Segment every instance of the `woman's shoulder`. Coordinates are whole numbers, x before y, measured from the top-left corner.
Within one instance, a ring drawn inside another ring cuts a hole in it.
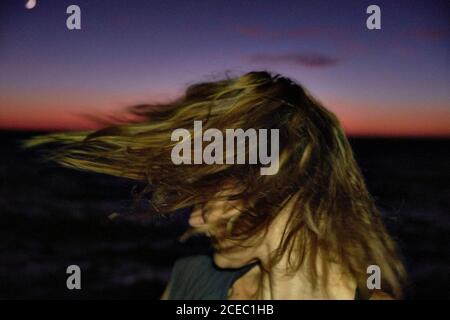
[[[362,287],[357,287],[355,293],[355,300],[396,300],[396,298],[392,295],[387,292],[380,289],[369,289]]]
[[[193,256],[189,256],[178,259],[174,265],[170,282],[170,292],[169,299],[200,299],[205,298],[214,299],[221,295],[221,289],[227,280],[227,273],[217,269],[214,265],[212,257],[205,255],[197,255]]]
[[[185,268],[213,268],[213,262],[211,256],[205,255],[193,255],[191,256],[187,256],[180,258],[176,260],[174,265],[174,269],[180,269],[185,270]]]
[[[188,288],[192,287],[192,286],[197,280],[198,275],[204,273],[202,269],[209,263],[210,257],[203,255],[196,255],[192,256],[188,256],[177,259],[172,267],[170,279],[161,297],[162,300],[171,299],[181,299],[188,292]]]
[[[369,300],[396,300],[393,296],[388,293],[381,290],[377,290],[370,296]]]
[[[195,300],[200,299],[204,299],[215,300],[226,299],[229,287],[236,278],[243,272],[247,270],[248,266],[238,269],[226,269],[220,268],[215,265],[213,257],[209,255],[195,255],[181,258],[176,261],[173,268],[171,279],[169,284],[170,288],[168,298],[171,299],[178,299],[182,300],[187,299]]]
[[[206,255],[194,255],[180,258],[176,260],[172,272],[172,285],[182,285],[184,286],[195,281],[199,281],[201,277],[207,276],[214,270],[212,258]]]

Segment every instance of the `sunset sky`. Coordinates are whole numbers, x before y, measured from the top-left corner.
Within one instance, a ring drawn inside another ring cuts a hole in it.
[[[86,115],[109,114],[136,103],[162,102],[180,95],[188,85],[199,81],[216,80],[228,74],[239,75],[249,71],[266,69],[292,78],[302,84],[340,118],[349,135],[401,136],[450,136],[450,1],[269,1],[265,0],[241,1],[226,0],[156,1],[42,0],[32,9],[25,8],[26,0],[2,0],[0,6],[0,128],[32,130],[93,128],[93,123]],[[66,25],[66,7],[76,3],[81,9],[81,30],[67,30]],[[366,29],[367,8],[372,3],[381,7],[381,30]]]

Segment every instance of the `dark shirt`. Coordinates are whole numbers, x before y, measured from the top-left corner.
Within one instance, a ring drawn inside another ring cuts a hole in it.
[[[239,269],[223,269],[219,268],[215,265],[211,256],[203,255],[184,257],[177,260],[174,266],[169,286],[169,300],[226,300],[227,298],[229,289],[238,278],[243,275],[252,268],[254,264],[248,265]],[[355,294],[355,299],[358,299],[358,289]]]

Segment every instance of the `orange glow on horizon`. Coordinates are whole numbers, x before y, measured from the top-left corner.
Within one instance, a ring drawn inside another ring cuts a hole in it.
[[[441,137],[450,137],[450,118],[448,109],[441,105],[435,105],[426,109],[417,106],[391,105],[384,105],[382,110],[369,104],[360,105],[356,102],[336,99],[328,99],[323,103],[336,114],[341,121],[346,132],[350,136],[375,136],[398,137],[420,136]],[[0,105],[0,129],[7,130],[59,131],[70,130],[94,130],[102,127],[101,123],[93,121],[92,116],[105,116],[119,114],[124,108],[119,107],[119,103],[100,99],[92,100],[89,105],[97,107],[79,107],[82,103],[75,107],[75,101],[61,109],[56,103],[48,104],[44,107],[36,106],[36,102],[32,104],[29,97],[18,102],[10,103],[4,99]],[[177,96],[173,94],[138,100],[130,98],[121,106],[131,105],[145,101],[149,103],[166,101]],[[16,110],[29,110],[21,114]]]

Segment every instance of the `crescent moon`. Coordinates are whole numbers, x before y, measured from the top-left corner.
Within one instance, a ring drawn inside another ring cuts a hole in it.
[[[28,0],[26,4],[25,5],[26,8],[29,9],[33,9],[36,5],[36,0]]]

